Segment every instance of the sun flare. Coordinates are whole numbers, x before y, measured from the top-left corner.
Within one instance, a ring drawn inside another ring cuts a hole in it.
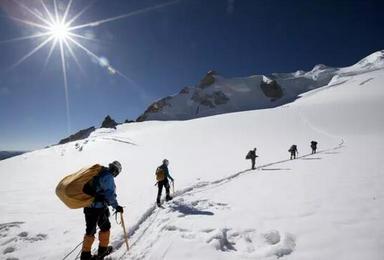
[[[82,29],[94,27],[107,23],[137,15],[175,4],[180,0],[175,0],[171,2],[164,3],[112,17],[82,24],[75,23],[77,19],[92,6],[92,3],[76,13],[71,12],[71,6],[75,0],[66,0],[67,4],[60,7],[57,2],[59,0],[40,0],[40,7],[36,7],[32,8],[26,5],[27,1],[11,0],[21,9],[30,16],[27,20],[19,17],[9,16],[9,18],[13,20],[36,29],[36,32],[30,35],[0,41],[0,43],[8,43],[33,39],[41,39],[38,45],[28,52],[10,67],[11,70],[16,67],[43,48],[48,46],[48,51],[45,62],[44,68],[46,67],[54,51],[59,51],[61,65],[64,85],[68,133],[70,133],[70,117],[68,88],[67,71],[67,64],[66,57],[72,57],[75,62],[81,71],[84,71],[76,54],[76,49],[86,53],[90,57],[95,60],[112,75],[116,74],[131,82],[131,79],[108,63],[104,58],[99,56],[87,48],[85,41],[97,41],[92,37],[81,34]]]
[[[71,28],[63,23],[55,23],[51,25],[49,29],[49,33],[54,39],[59,40],[63,40],[69,37],[69,29]]]

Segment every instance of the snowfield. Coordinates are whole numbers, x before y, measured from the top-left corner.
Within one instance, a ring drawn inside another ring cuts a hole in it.
[[[124,215],[129,231],[130,252],[126,252],[122,228],[111,216],[112,230],[111,244],[117,249],[108,259],[259,259],[330,260],[384,260],[384,168],[381,157],[384,141],[384,72],[382,59],[372,58],[376,68],[362,72],[352,67],[331,80],[327,85],[304,94],[294,102],[275,108],[220,115],[186,121],[152,121],[119,125],[117,130],[99,129],[86,139],[24,154],[0,162],[0,173],[3,180],[0,184],[1,199],[0,204],[0,259],[64,259],[75,259],[79,253],[85,228],[82,210],[70,210],[55,196],[55,187],[63,177],[83,167],[97,163],[106,165],[113,160],[120,160],[124,171],[115,179],[119,204],[126,206]],[[156,188],[154,171],[164,158],[170,159],[170,173],[175,179],[175,199],[160,208],[155,207]],[[257,170],[250,170],[250,161],[244,159],[247,151],[257,146]],[[299,159],[289,160],[288,150],[291,144],[298,144]],[[319,141],[318,154],[310,155],[310,140]]]

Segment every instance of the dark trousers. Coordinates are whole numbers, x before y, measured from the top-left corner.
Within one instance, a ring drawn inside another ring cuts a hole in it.
[[[291,156],[290,159],[296,159],[296,152],[291,152]]]
[[[157,199],[157,203],[160,203],[161,196],[163,187],[165,187],[166,192],[166,196],[168,199],[170,192],[170,187],[169,183],[167,179],[166,179],[162,181],[160,181],[157,183],[158,189]]]
[[[253,169],[255,169],[255,164],[256,158],[251,158],[252,168]]]
[[[88,235],[93,236],[96,232],[96,227],[98,226],[102,232],[109,231],[111,227],[111,224],[109,220],[110,213],[108,208],[104,207],[106,208],[84,208],[85,219],[86,223],[86,235]]]

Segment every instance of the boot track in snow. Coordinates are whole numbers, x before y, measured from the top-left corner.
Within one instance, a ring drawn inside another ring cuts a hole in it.
[[[158,215],[160,211],[165,210],[160,208],[154,205],[148,209],[137,222],[129,230],[128,234],[129,239],[137,234],[138,236],[135,240],[130,247],[130,252],[126,251],[121,255],[117,257],[113,257],[112,255],[106,259],[110,260],[123,259],[128,256],[132,249],[139,243],[141,239],[154,222]],[[250,174],[255,171],[251,169],[247,169],[228,176],[214,181],[200,182],[191,186],[175,192],[173,198],[178,197],[179,198],[185,195],[189,195],[198,193],[213,189],[228,183],[233,180],[237,178],[246,174]],[[261,170],[267,167],[284,163],[292,161],[293,160],[287,159],[258,166],[255,170]],[[340,144],[333,148],[323,150],[319,150],[316,154],[324,154],[340,149],[344,147],[344,140],[341,140]],[[115,247],[117,252],[124,244],[124,238],[122,235],[121,238],[112,245]],[[312,156],[315,154],[306,154],[296,158],[296,160],[300,159],[304,159],[310,156]],[[137,232],[141,229],[144,229],[139,233]]]

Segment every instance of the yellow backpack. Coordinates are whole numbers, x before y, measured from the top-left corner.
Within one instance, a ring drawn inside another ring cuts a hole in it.
[[[156,179],[159,183],[159,181],[163,181],[165,178],[166,177],[165,174],[164,170],[162,168],[158,167],[156,171]]]
[[[103,166],[96,164],[90,167],[84,168],[74,173],[63,178],[58,184],[56,188],[56,194],[63,203],[69,208],[74,209],[86,207],[90,206],[94,199],[95,198],[83,192],[84,185],[100,172]]]

